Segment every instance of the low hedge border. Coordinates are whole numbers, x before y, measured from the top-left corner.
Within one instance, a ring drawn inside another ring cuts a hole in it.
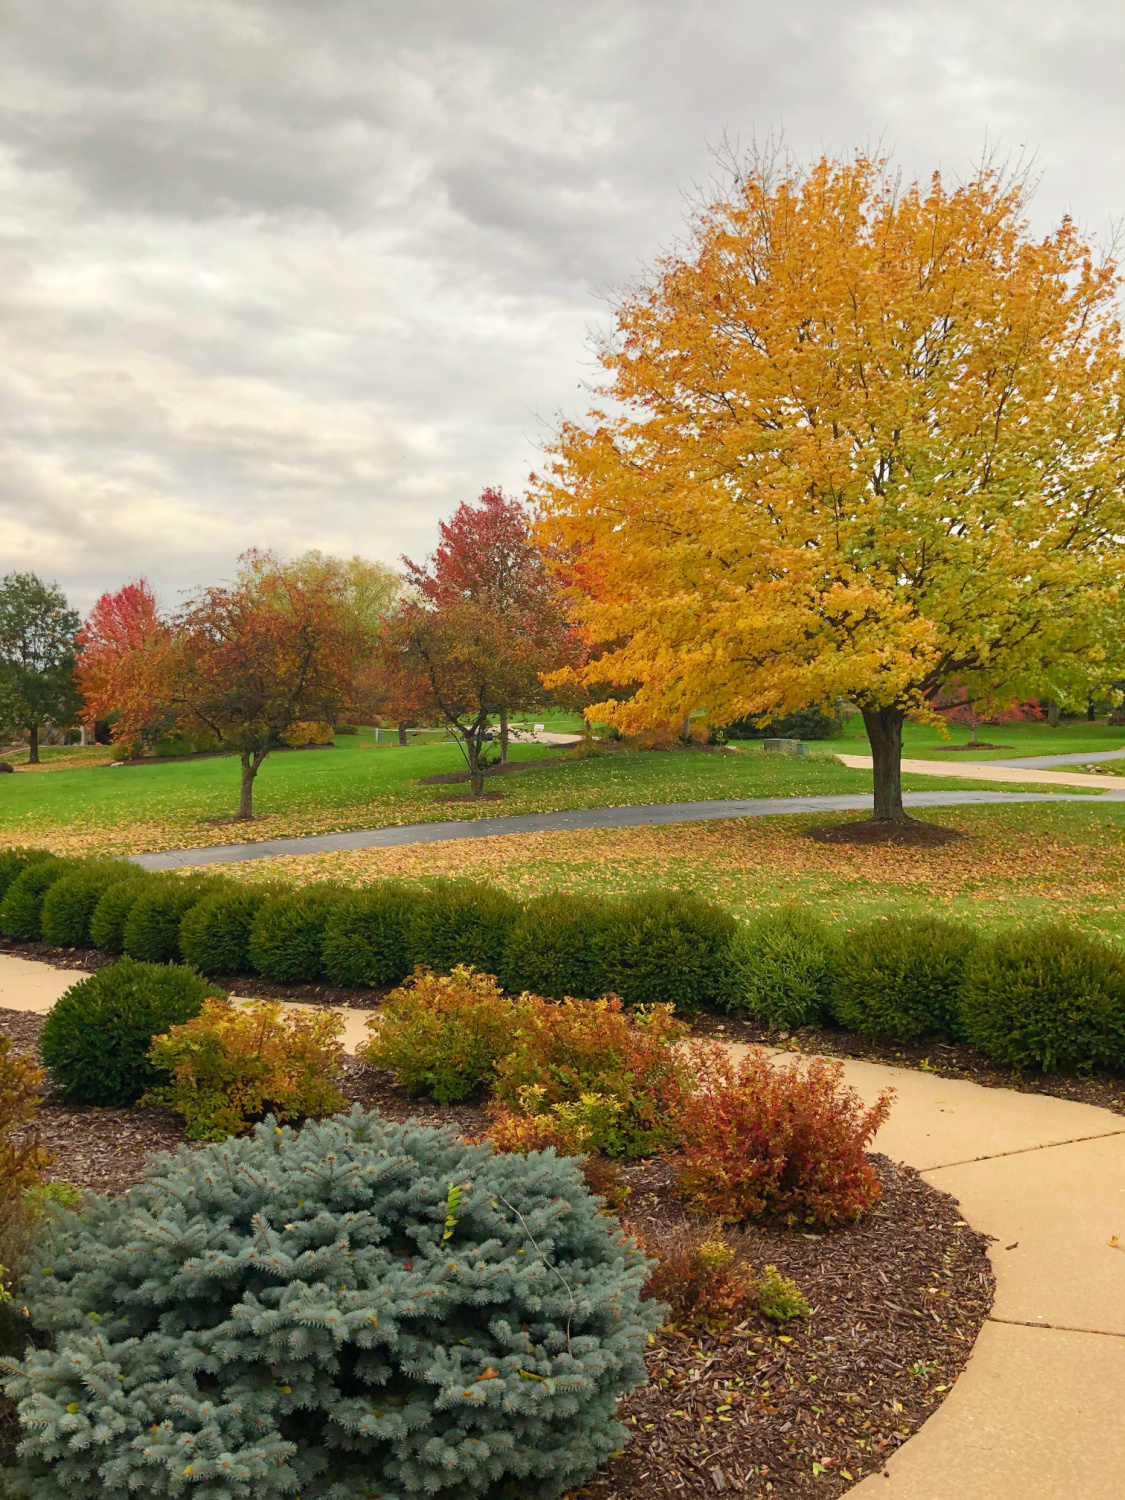
[[[185,962],[210,979],[246,973],[280,984],[319,982],[381,989],[401,983],[419,963],[445,973],[462,964],[497,975],[507,990],[589,999],[616,992],[627,1005],[673,1004],[682,1011],[720,1011],[773,1028],[840,1022],[861,1036],[883,1041],[969,1041],[989,1058],[1015,1068],[1125,1074],[1125,955],[1114,945],[1047,923],[983,940],[969,925],[923,917],[890,916],[844,932],[831,930],[805,909],[791,907],[741,923],[716,904],[676,892],[649,892],[623,899],[553,895],[522,902],[491,887],[455,880],[421,888],[390,880],[356,890],[336,885],[254,887],[217,876],[148,874],[125,862],[57,857],[39,849],[0,851],[0,933],[19,941],[50,940],[53,933],[84,935],[97,950],[160,962]]]

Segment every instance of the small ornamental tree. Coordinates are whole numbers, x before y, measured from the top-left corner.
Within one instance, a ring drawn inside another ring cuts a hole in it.
[[[57,585],[46,583],[33,573],[10,573],[0,579],[0,723],[22,728],[29,733],[29,764],[39,764],[39,733],[44,724],[70,724],[78,715],[80,700],[75,674],[79,617]]]
[[[908,714],[932,718],[931,698],[956,679],[972,700],[996,683],[1011,697],[1046,679],[1076,698],[1105,677],[1125,559],[1123,379],[1117,268],[1067,219],[1037,239],[1026,222],[1026,186],[983,167],[964,183],[900,181],[891,164],[860,155],[811,165],[757,158],[732,163],[729,188],[698,208],[688,242],[620,301],[616,332],[600,350],[614,409],[562,426],[542,489],[545,540],[571,563],[576,616],[589,644],[609,643],[582,672],[582,681],[607,693],[589,712],[627,731],[680,720],[701,706],[718,727],[750,715],[763,721],[842,696],[859,706],[873,753],[875,833],[902,835],[901,739]]]
[[[388,621],[380,652],[390,713],[401,720],[420,717],[445,723],[456,735],[466,760],[473,796],[483,793],[483,749],[493,718],[500,718],[503,760],[507,760],[507,721],[511,710],[543,699],[542,675],[576,663],[580,648],[562,613],[560,598],[542,553],[535,546],[526,509],[495,490],[485,490],[477,507],[465,504],[440,529],[440,546],[423,566],[405,559],[406,579],[413,592]]]
[[[252,818],[254,780],[264,760],[291,726],[305,721],[334,720],[353,698],[357,669],[370,641],[339,568],[310,565],[307,558],[286,564],[270,553],[246,553],[234,585],[202,588],[161,631],[127,654],[116,679],[123,694],[114,738],[129,741],[145,734],[156,716],[187,732],[209,730],[219,744],[239,754],[242,770],[238,819]]]
[[[982,724],[1005,724],[1041,720],[1046,716],[1039,700],[1034,698],[1021,702],[1014,700],[997,702],[986,696],[972,697],[960,686],[954,685],[950,690],[937,696],[932,703],[933,710],[947,722],[964,725],[970,728],[970,746],[979,745],[978,732]]]
[[[38,1500],[154,1500],[208,1493],[230,1500],[291,1500],[295,1497],[476,1500],[509,1495],[548,1500],[579,1487],[628,1436],[614,1414],[618,1398],[645,1380],[644,1346],[667,1310],[639,1296],[652,1264],[600,1213],[574,1161],[550,1153],[502,1154],[457,1140],[453,1131],[386,1123],[358,1109],[296,1131],[268,1120],[251,1135],[159,1159],[127,1195],[98,1199],[49,1237],[28,1285],[27,1304],[51,1346],[3,1363],[23,1428],[21,1486]]]
[[[170,629],[161,615],[157,597],[144,577],[99,597],[79,633],[78,677],[88,717],[95,719],[115,717],[126,704],[132,705],[130,721],[135,752],[152,745],[166,733],[173,719],[168,709],[159,707],[165,697],[163,675]],[[143,704],[152,704],[152,716],[144,719]]]

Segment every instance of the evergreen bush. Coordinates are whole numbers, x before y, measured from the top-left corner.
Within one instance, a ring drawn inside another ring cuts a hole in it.
[[[567,997],[596,998],[602,993],[601,931],[606,907],[597,899],[565,893],[552,893],[533,899],[524,906],[509,935],[504,955],[503,978],[506,988],[514,992],[527,991],[557,1000]]]
[[[833,948],[824,925],[801,907],[788,907],[739,924],[731,943],[723,994],[725,1004],[734,1014],[749,1017],[770,1028],[792,1030],[808,1025],[819,1025],[829,1012],[833,982]]]
[[[514,898],[497,889],[468,882],[443,880],[436,883],[415,904],[411,918],[410,937],[413,961],[441,973],[448,973],[457,967],[467,967],[498,976],[503,966],[505,946],[521,910]]]
[[[414,898],[409,887],[400,881],[380,880],[352,895],[342,898],[329,915],[322,945],[324,969],[329,980],[336,985],[373,988],[399,983],[409,975],[412,967],[409,937],[410,915]]]
[[[950,1037],[959,1034],[960,992],[967,960],[978,942],[977,933],[965,925],[932,917],[891,916],[871,922],[842,937],[837,951],[832,1010],[840,1022],[861,1035],[884,1039],[910,1041],[928,1035]]]
[[[71,948],[84,948],[90,945],[90,921],[101,898],[108,888],[120,881],[125,866],[119,861],[92,861],[74,868],[51,886],[44,899],[41,917],[41,929],[44,940],[57,946]]]
[[[41,922],[43,902],[51,886],[70,871],[67,862],[52,855],[28,863],[10,884],[0,904],[0,934],[18,941],[35,941],[41,938]]]
[[[342,894],[338,887],[326,885],[312,885],[279,895],[265,902],[258,911],[251,932],[248,947],[249,960],[260,975],[272,981],[282,983],[312,982],[324,976],[322,949],[327,923]]]
[[[180,946],[180,931],[183,920],[196,905],[215,889],[215,881],[168,873],[153,878],[131,910],[124,927],[123,953],[139,961],[157,964],[179,963],[183,957]]]
[[[264,902],[277,892],[271,888],[230,885],[205,896],[188,910],[180,922],[179,945],[182,960],[200,973],[212,977],[241,975],[255,972],[249,956],[249,940],[254,922]]]
[[[606,990],[619,994],[629,1005],[672,1004],[687,1010],[713,1007],[720,1001],[735,923],[730,914],[700,898],[675,892],[648,892],[608,906],[602,931],[602,977]]]
[[[100,951],[112,954],[121,953],[123,949],[125,928],[133,907],[156,878],[140,869],[126,870],[120,879],[107,888],[95,907],[89,921],[89,933],[91,945]]]
[[[43,850],[19,847],[0,850],[0,901],[2,901],[9,887],[29,864],[48,858],[48,852]]]
[[[457,1140],[454,1131],[388,1123],[358,1109],[297,1131],[268,1120],[252,1134],[159,1159],[129,1194],[99,1200],[53,1235],[28,1288],[27,1305],[50,1346],[4,1364],[23,1428],[23,1483],[38,1500],[157,1500],[197,1493],[237,1500],[364,1500],[553,1499],[581,1485],[629,1436],[614,1416],[618,1398],[646,1380],[644,1350],[665,1309],[639,1297],[650,1265],[584,1188],[577,1163],[547,1154],[501,1154]]]
[[[110,1106],[130,1105],[164,1078],[146,1058],[154,1037],[193,1018],[208,996],[226,997],[212,984],[184,967],[154,965],[123,958],[116,965],[99,971],[66,991],[48,1014],[39,1038],[42,1058],[56,1084],[74,1103]]]
[[[1115,947],[1054,923],[1000,936],[978,947],[968,965],[961,997],[962,1018],[968,1038],[992,1059],[1021,1068],[1032,1067],[1048,1071],[1102,1071],[1125,1074],[1125,954]]]

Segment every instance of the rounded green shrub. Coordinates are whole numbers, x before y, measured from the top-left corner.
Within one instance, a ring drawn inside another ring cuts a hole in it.
[[[183,960],[202,974],[209,976],[231,976],[255,972],[249,954],[250,934],[259,911],[266,901],[277,894],[274,888],[230,886],[205,896],[189,909],[180,923],[179,946]]]
[[[51,1009],[40,1034],[41,1054],[54,1082],[72,1102],[106,1106],[130,1105],[163,1077],[145,1058],[154,1037],[195,1017],[207,996],[223,997],[223,992],[188,968],[141,963],[124,957],[117,964],[99,971],[67,990]]]
[[[259,910],[252,927],[248,947],[249,959],[258,973],[269,980],[280,983],[312,982],[324,976],[322,949],[326,926],[333,909],[341,901],[343,893],[336,886],[314,885],[300,888],[265,902]]]
[[[607,991],[619,994],[629,1005],[669,1003],[686,1010],[715,1007],[721,1001],[723,982],[736,923],[728,913],[700,898],[675,892],[649,892],[608,906],[602,935],[603,981]]]
[[[965,925],[928,917],[893,916],[871,922],[843,936],[836,951],[833,1012],[840,1023],[861,1035],[879,1039],[909,1041],[932,1035],[947,1037],[959,1034],[959,1001],[966,963],[978,941],[977,933]]]
[[[414,963],[429,967],[438,973],[449,973],[459,965],[498,976],[503,966],[505,949],[510,933],[520,914],[519,904],[506,893],[487,886],[461,881],[439,881],[416,902],[411,916],[410,939]]]
[[[84,863],[54,883],[44,898],[41,919],[41,929],[44,940],[61,947],[84,948],[90,945],[90,921],[101,898],[108,888],[121,880],[124,866],[121,862],[107,860]]]
[[[214,882],[165,874],[153,878],[130,910],[124,929],[122,949],[127,956],[144,962],[160,964],[179,962],[183,957],[180,947],[180,929],[185,916],[214,889]]]
[[[50,855],[26,865],[9,886],[0,905],[0,934],[18,941],[36,941],[42,937],[41,922],[43,902],[51,886],[66,875],[72,867],[64,860]]]
[[[557,1000],[567,997],[596,998],[603,994],[601,940],[606,904],[594,898],[565,893],[552,893],[533,899],[525,905],[509,935],[505,951],[502,977],[506,988],[514,992],[527,991]]]
[[[724,983],[724,1003],[732,1013],[752,1019],[770,1028],[789,1030],[821,1023],[829,1013],[833,981],[833,945],[827,929],[811,913],[794,906],[761,915],[738,925],[729,950],[729,966]]]
[[[0,901],[2,901],[9,887],[30,864],[50,858],[48,851],[28,848],[17,847],[0,851]]]
[[[357,1108],[346,1116],[280,1130],[269,1119],[250,1135],[162,1157],[127,1195],[100,1199],[50,1234],[27,1293],[28,1306],[50,1347],[31,1351],[6,1384],[23,1424],[22,1465],[39,1500],[101,1495],[150,1500],[212,1491],[228,1500],[292,1500],[297,1494],[343,1500],[429,1496],[436,1500],[551,1500],[580,1486],[628,1437],[615,1415],[618,1398],[645,1381],[644,1348],[668,1309],[640,1295],[651,1265],[585,1187],[578,1161],[546,1152],[496,1154],[458,1140],[454,1131],[391,1123]]]
[[[380,880],[341,900],[332,908],[324,933],[322,952],[325,974],[334,985],[360,987],[377,987],[399,983],[411,972],[412,960],[409,933],[412,907],[417,898],[404,883],[391,880]]]
[[[91,945],[100,951],[113,954],[122,953],[125,928],[133,907],[156,878],[139,869],[122,873],[121,879],[107,888],[95,907],[89,921],[89,936]]]
[[[961,996],[962,1021],[968,1038],[992,1059],[1018,1067],[1065,1072],[1125,1072],[1125,954],[1115,947],[1054,923],[1000,936],[980,946],[969,960]]]

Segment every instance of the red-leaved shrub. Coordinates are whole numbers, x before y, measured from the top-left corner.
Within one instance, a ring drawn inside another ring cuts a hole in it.
[[[682,1195],[693,1209],[732,1223],[758,1217],[825,1228],[858,1218],[880,1197],[880,1184],[864,1150],[888,1115],[893,1090],[884,1091],[869,1109],[853,1089],[844,1085],[842,1065],[819,1058],[782,1067],[772,1065],[762,1049],[750,1048],[737,1065],[728,1050],[715,1044],[695,1043],[686,1052],[696,1079],[696,1088],[682,1099],[679,1124],[682,1144],[675,1156]]]

